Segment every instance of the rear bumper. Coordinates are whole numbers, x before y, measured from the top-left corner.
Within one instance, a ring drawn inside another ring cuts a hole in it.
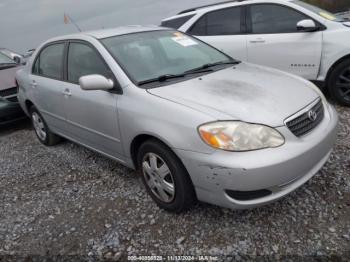
[[[192,179],[199,200],[217,205],[235,209],[241,209],[254,207],[275,201],[283,197],[301,186],[316,174],[328,160],[336,138],[338,117],[334,108],[327,105],[325,117],[318,127],[307,135],[301,138],[296,137],[285,127],[278,128],[281,133],[285,136],[286,140],[285,144],[278,148],[246,152],[228,152],[219,150],[212,154],[205,154],[176,150],[178,155],[182,160]],[[228,190],[232,191],[247,192],[267,190],[271,193],[261,197],[243,200],[235,198],[228,194]]]

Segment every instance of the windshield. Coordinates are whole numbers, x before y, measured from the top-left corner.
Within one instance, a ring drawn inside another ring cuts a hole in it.
[[[187,71],[198,68],[207,64],[233,61],[232,59],[215,49],[191,37],[176,31],[167,31],[153,31],[129,34],[112,37],[101,40],[101,41],[126,72],[132,80],[139,83],[165,75],[176,75],[183,74]]]
[[[15,61],[14,61],[10,58],[0,52],[0,65],[3,64],[16,64]]]
[[[328,20],[338,22],[343,22],[344,20],[344,19],[333,14],[325,10],[315,6],[298,0],[294,0],[293,3],[298,5],[309,10],[310,11]]]

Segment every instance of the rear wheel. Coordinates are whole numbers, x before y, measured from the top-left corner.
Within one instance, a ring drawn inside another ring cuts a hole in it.
[[[47,146],[52,146],[60,142],[61,138],[53,133],[51,132],[42,116],[34,106],[33,105],[30,109],[31,120],[35,131],[36,135],[41,143]]]
[[[138,165],[141,170],[142,180],[148,193],[160,208],[174,212],[180,212],[190,208],[196,201],[195,191],[189,176],[184,166],[174,153],[165,145],[155,140],[149,140],[142,144],[138,153]]]
[[[329,77],[328,86],[329,91],[331,95],[335,100],[341,104],[346,106],[350,106],[350,60],[348,59],[339,64],[334,68]]]

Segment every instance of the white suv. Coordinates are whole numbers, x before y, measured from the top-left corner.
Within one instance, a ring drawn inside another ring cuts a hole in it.
[[[301,76],[317,83],[322,87],[327,86],[331,95],[342,104],[350,106],[350,22],[343,18],[338,17],[324,10],[297,0],[248,0],[244,1],[232,1],[194,8],[183,11],[177,15],[163,20],[162,26],[175,28],[187,33],[191,34],[225,52],[235,58],[253,63],[269,66]]]

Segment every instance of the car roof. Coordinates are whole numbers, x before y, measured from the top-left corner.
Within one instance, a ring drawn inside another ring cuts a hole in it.
[[[237,5],[241,5],[245,3],[268,3],[275,2],[273,3],[280,2],[290,2],[294,0],[230,0],[232,1],[227,1],[219,2],[207,5],[195,7],[184,10],[173,16],[162,20],[163,21],[171,20],[180,17],[188,15],[195,14],[199,11],[203,12],[205,13],[209,11],[216,10],[228,7],[236,6]]]
[[[130,34],[134,33],[143,32],[153,31],[164,30],[168,30],[165,28],[153,25],[147,26],[135,25],[131,25],[129,26],[123,26],[114,28],[97,30],[91,31],[87,31],[74,34],[57,37],[48,40],[47,42],[58,41],[60,40],[71,39],[79,38],[83,36],[88,36],[93,37],[97,39],[102,39],[120,35]]]

